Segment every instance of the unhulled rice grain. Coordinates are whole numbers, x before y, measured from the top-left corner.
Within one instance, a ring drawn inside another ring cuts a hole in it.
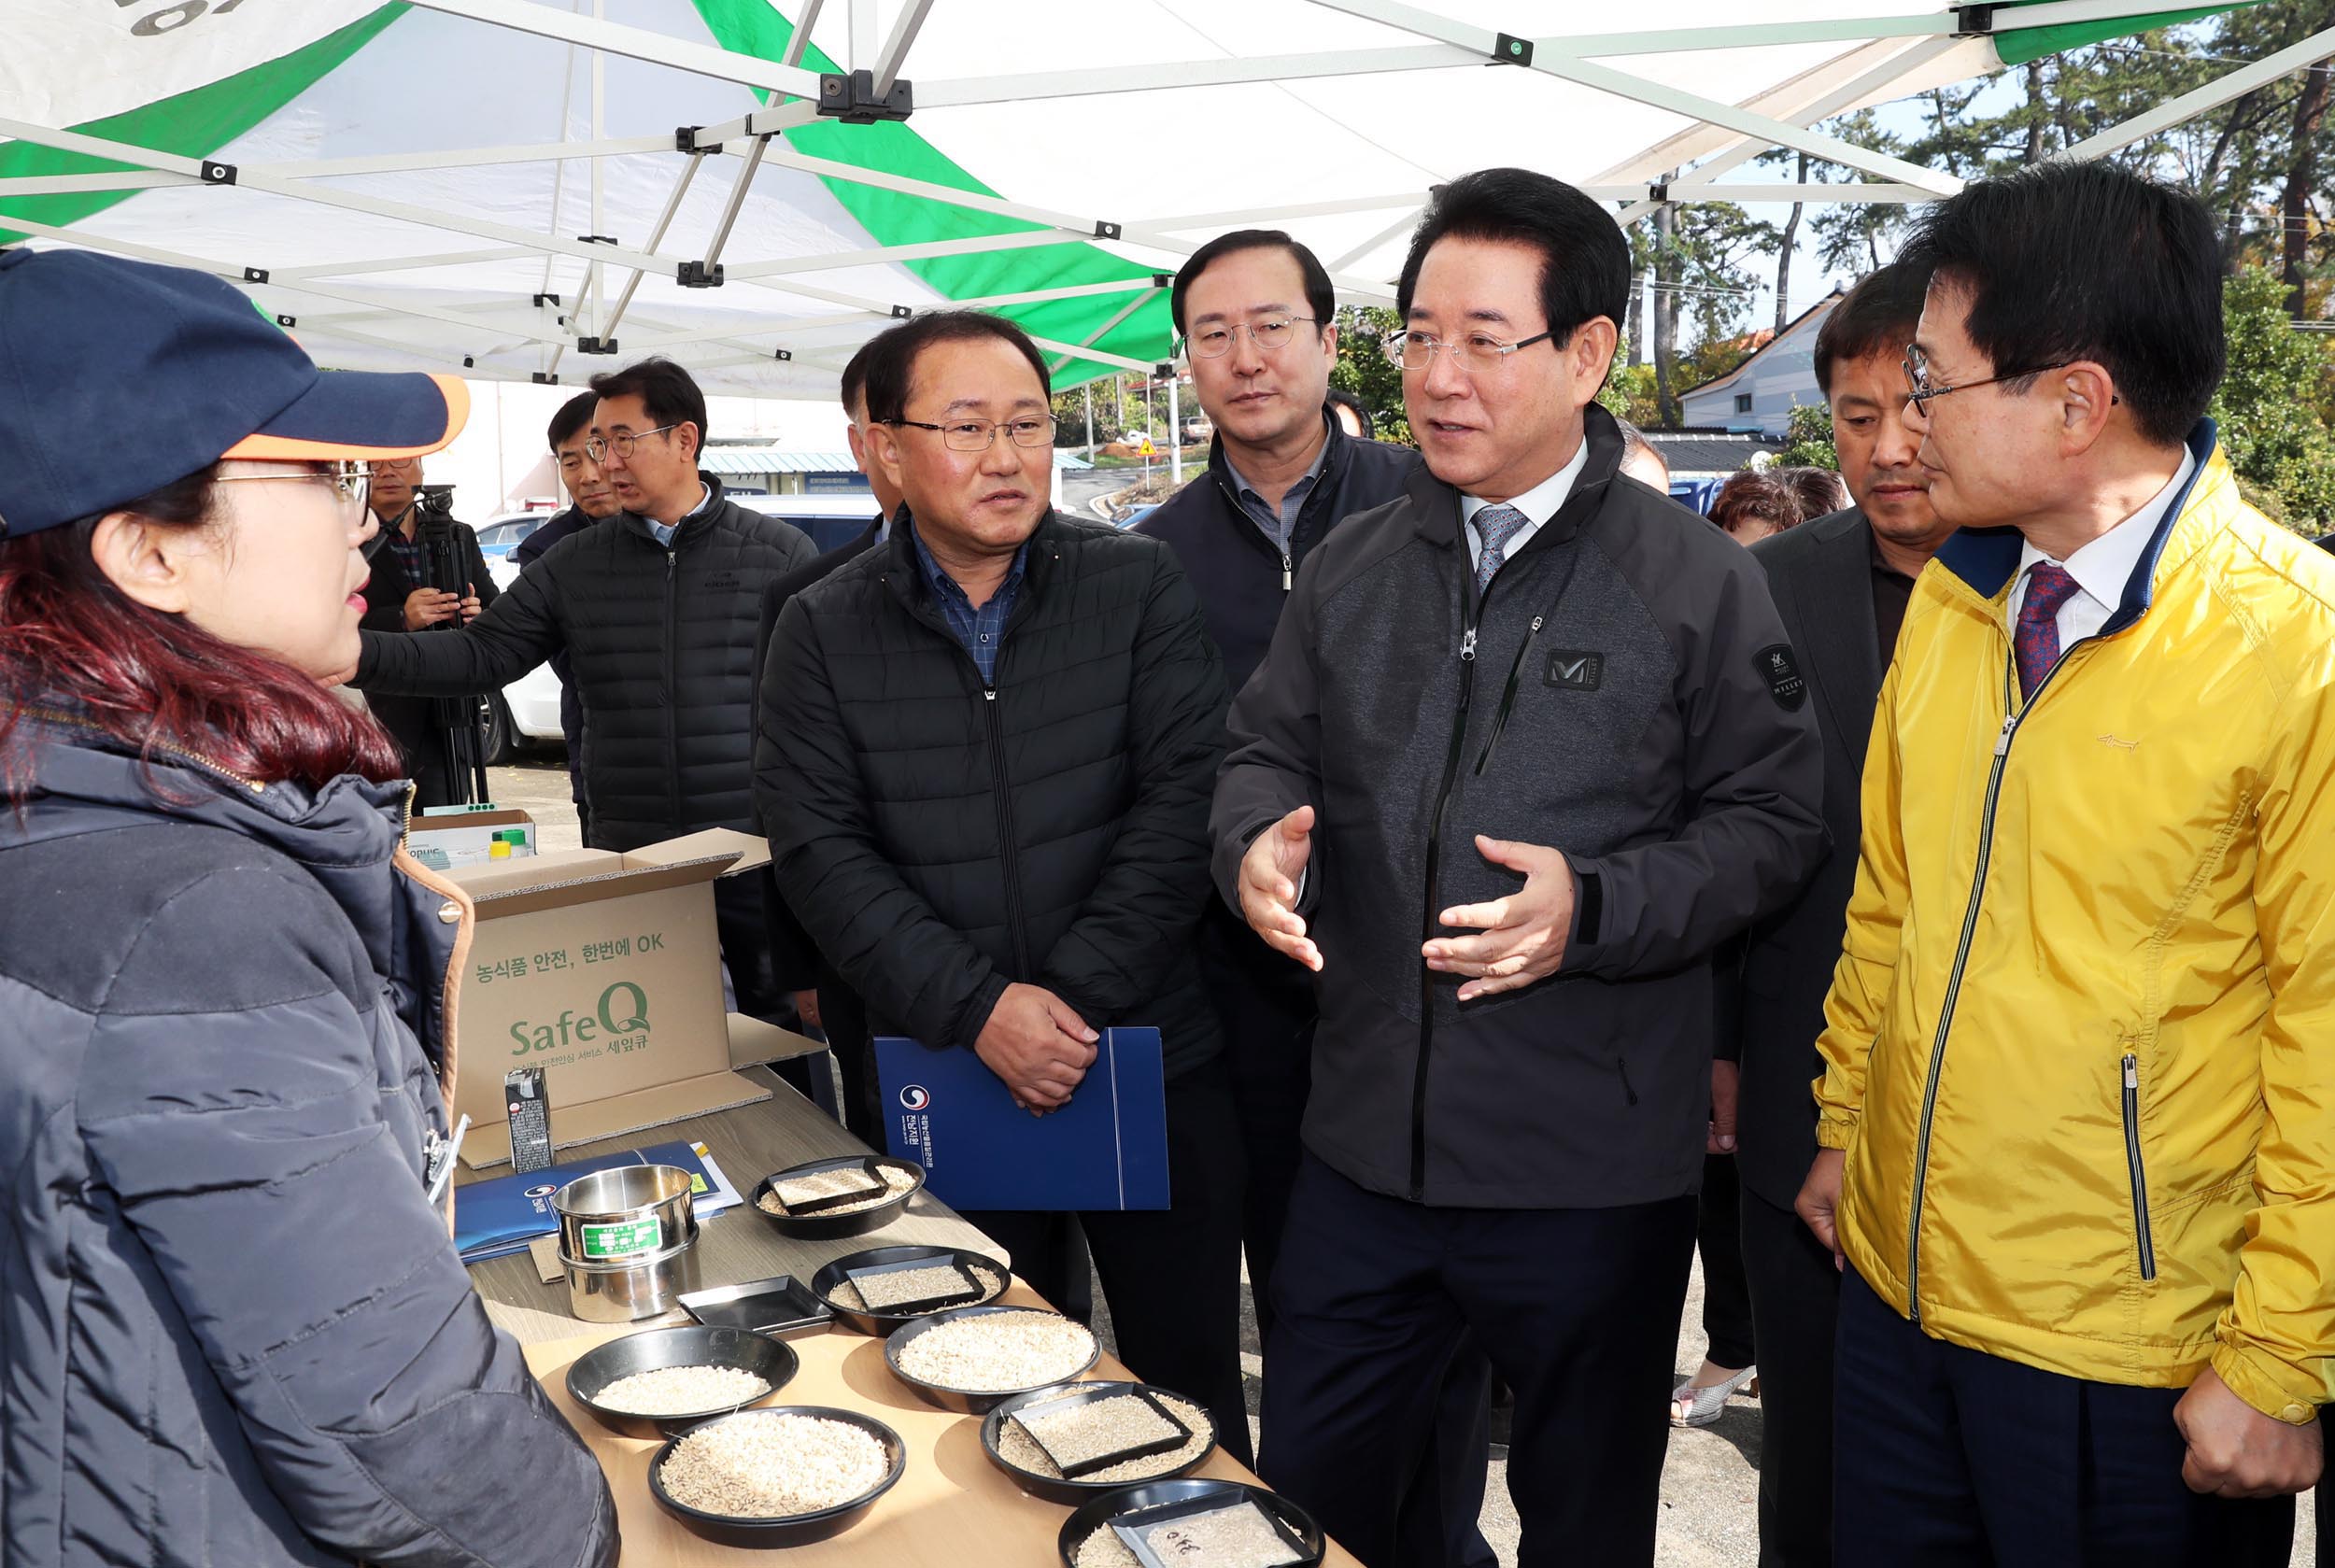
[[[678,1443],[658,1473],[665,1490],[678,1503],[706,1512],[743,1519],[788,1518],[837,1506],[865,1495],[883,1480],[890,1465],[884,1443],[860,1427],[826,1419],[777,1413],[747,1413],[696,1430]]]
[[[860,1293],[850,1279],[842,1279],[834,1286],[828,1297],[831,1301],[851,1310],[867,1311],[889,1311],[884,1308],[870,1308],[862,1299]],[[966,1269],[983,1288],[982,1303],[985,1303],[1003,1292],[1004,1280],[998,1274],[979,1264],[968,1264]],[[898,1316],[922,1316],[922,1313],[889,1313]],[[981,1303],[957,1303],[953,1305],[976,1305]],[[949,1266],[944,1264],[936,1267]]]
[[[1177,1449],[1123,1462],[1076,1477],[1082,1482],[1111,1483],[1142,1480],[1163,1476],[1194,1462],[1205,1454],[1214,1441],[1211,1424],[1203,1410],[1178,1396],[1157,1392],[1153,1395],[1189,1427],[1192,1436]],[[1000,1456],[1016,1467],[1041,1477],[1063,1478],[1061,1471],[1015,1420],[1008,1419],[1000,1423],[998,1447]]]
[[[742,1405],[769,1392],[771,1386],[765,1378],[742,1368],[720,1366],[674,1366],[633,1374],[605,1385],[594,1396],[594,1402],[610,1410],[641,1416],[672,1416],[723,1409]]]
[[[973,1393],[1005,1392],[1038,1388],[1076,1376],[1089,1363],[1097,1349],[1093,1335],[1084,1327],[1055,1313],[1038,1311],[1011,1311],[981,1314],[940,1324],[921,1333],[899,1349],[896,1361],[910,1377],[941,1388]]]

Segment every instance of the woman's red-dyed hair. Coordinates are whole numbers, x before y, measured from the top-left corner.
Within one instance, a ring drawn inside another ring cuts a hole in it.
[[[123,595],[97,564],[92,548],[98,519],[91,518],[0,544],[0,789],[21,801],[29,787],[31,756],[10,742],[26,707],[58,706],[151,759],[157,748],[177,748],[255,783],[290,781],[314,788],[346,772],[385,782],[404,772],[397,747],[377,722],[282,660],[221,641],[182,617],[150,609]],[[213,519],[216,469],[212,467],[119,508],[169,528],[201,528]]]

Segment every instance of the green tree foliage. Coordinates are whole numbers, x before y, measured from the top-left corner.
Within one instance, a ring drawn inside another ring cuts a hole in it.
[[[1839,464],[1828,406],[1822,404],[1794,406],[1790,413],[1786,445],[1776,459],[1778,465],[1790,467],[1817,467],[1838,472]]]
[[[1339,337],[1337,358],[1329,376],[1331,387],[1354,393],[1371,412],[1376,438],[1408,445],[1412,440],[1403,400],[1401,369],[1385,359],[1383,345],[1388,336],[1401,330],[1400,318],[1391,308],[1347,306],[1337,312]]]
[[[2278,274],[2262,265],[2241,268],[2225,287],[2224,312],[2229,346],[2229,369],[2212,407],[2227,454],[2249,500],[2295,531],[2314,536],[2335,530],[2335,439],[2330,439],[2323,412],[2335,387],[2335,370],[2324,336],[2294,328],[2285,313],[2285,288]]]

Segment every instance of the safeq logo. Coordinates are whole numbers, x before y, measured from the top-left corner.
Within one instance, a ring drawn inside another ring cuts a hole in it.
[[[516,1056],[604,1039],[629,1038],[644,1043],[651,1028],[644,989],[631,982],[617,982],[602,991],[594,1012],[578,1017],[573,1009],[563,1010],[555,1022],[536,1025],[522,1020],[512,1024],[509,1032],[517,1044],[511,1054]]]
[[[899,1095],[900,1105],[906,1109],[913,1111],[921,1111],[930,1104],[929,1093],[922,1086],[912,1084],[903,1087]]]

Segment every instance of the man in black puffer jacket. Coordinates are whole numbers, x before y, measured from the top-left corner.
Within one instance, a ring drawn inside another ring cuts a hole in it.
[[[657,359],[594,379],[593,460],[605,469],[624,513],[561,541],[523,572],[493,607],[458,633],[409,638],[366,633],[355,685],[367,690],[442,695],[501,688],[564,647],[584,705],[583,767],[591,847],[625,851],[706,826],[759,832],[750,792],[754,626],[764,585],[816,554],[807,533],[725,499],[719,480],[695,469],[706,420],[703,397],[685,370]],[[721,944],[743,1012],[783,1016],[788,1000],[774,980],[757,888],[742,878],[715,884]]]
[[[765,682],[755,779],[782,894],[826,955],[866,1003],[875,1030],[976,1052],[1029,1109],[1064,1104],[1094,1059],[1097,1030],[1112,1025],[1157,1026],[1164,1037],[1171,1210],[1083,1215],[1125,1358],[1144,1377],[1203,1403],[1230,1452],[1248,1450],[1238,1360],[1239,1139],[1214,1015],[1199,979],[1191,940],[1208,894],[1206,818],[1227,699],[1192,587],[1165,545],[1049,512],[1052,436],[1044,361],[1017,326],[978,312],[941,312],[907,322],[870,366],[867,394],[875,458],[906,498],[889,539],[800,593],[779,614]],[[1050,1215],[969,1215],[1012,1251],[1015,1269],[1053,1301],[1063,1301],[1068,1269],[1043,1244]]]

